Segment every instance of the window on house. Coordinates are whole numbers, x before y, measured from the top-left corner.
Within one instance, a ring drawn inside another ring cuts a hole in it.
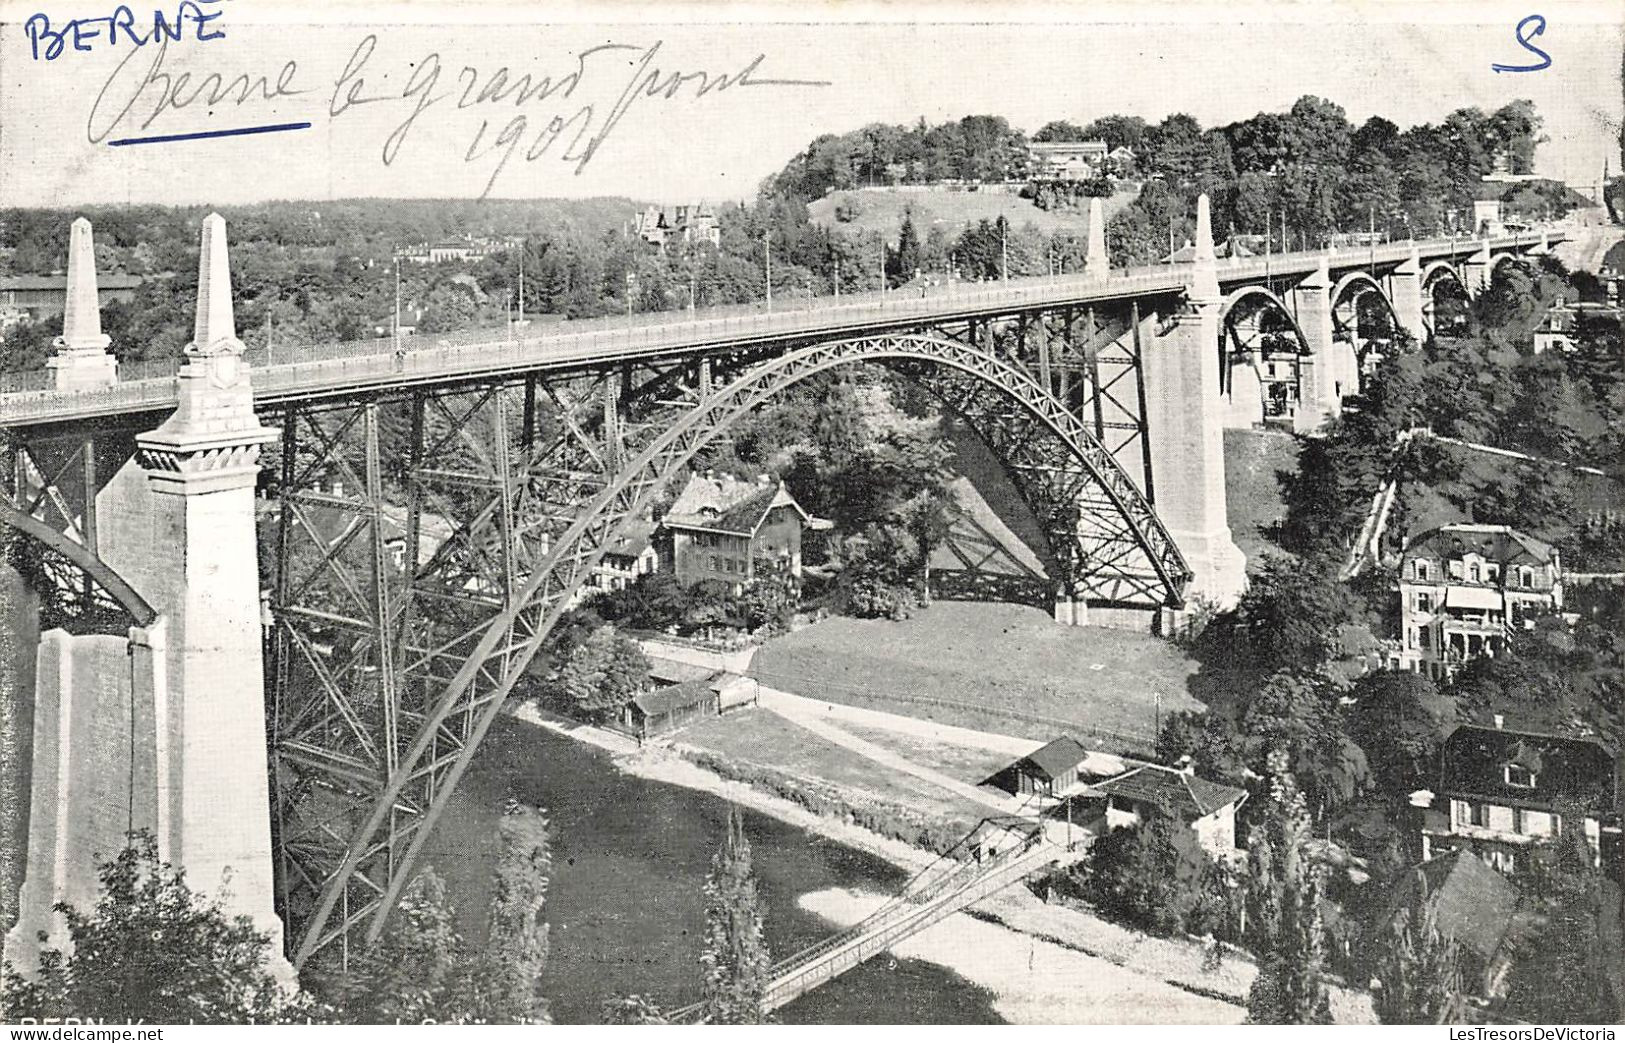
[[[1480,567],[1476,562],[1469,566],[1469,580],[1473,582],[1480,582]]]
[[[1534,586],[1534,577],[1533,570],[1527,566],[1520,568],[1520,585],[1524,587],[1529,588]]]
[[[1488,805],[1474,803],[1469,805],[1469,821],[1471,825],[1479,827],[1489,827]]]
[[[1524,809],[1518,808],[1513,808],[1513,832],[1521,834],[1525,832],[1526,819]]]
[[[708,566],[711,571],[719,571],[719,558],[715,555],[710,555],[708,558]]]
[[[1486,571],[1487,579],[1492,582],[1497,581],[1499,577],[1499,566],[1493,562],[1486,565]]]
[[[1414,563],[1414,573],[1417,579],[1425,581],[1429,579],[1429,567],[1426,561],[1418,559]]]
[[[1417,646],[1425,650],[1430,648],[1430,631],[1425,627],[1418,630],[1417,635]]]
[[[1504,780],[1508,786],[1523,788],[1533,788],[1536,783],[1536,775],[1521,765],[1510,763],[1504,766]]]
[[[1431,595],[1427,593],[1418,593],[1416,598],[1417,608],[1420,612],[1430,612],[1432,607]]]

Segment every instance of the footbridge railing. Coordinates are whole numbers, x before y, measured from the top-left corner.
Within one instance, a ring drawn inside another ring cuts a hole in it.
[[[1040,822],[1010,817],[986,820],[955,846],[973,857],[961,860],[958,849],[949,852],[911,878],[894,898],[855,925],[776,962],[763,1001],[764,1010],[774,1010],[933,925],[1020,880],[1038,868],[1059,858],[1064,851],[1046,840]],[[667,1013],[671,1023],[690,1023],[700,1019],[704,1005],[696,1003]],[[990,838],[1004,845],[995,854],[985,847]]]

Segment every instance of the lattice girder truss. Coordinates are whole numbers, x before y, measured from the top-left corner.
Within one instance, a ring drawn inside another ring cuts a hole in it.
[[[157,614],[137,591],[100,558],[97,540],[97,493],[133,451],[133,441],[118,432],[102,434],[89,430],[57,431],[25,437],[19,432],[8,432],[0,442],[0,471],[6,483],[0,494],[0,523],[26,537],[13,554],[13,564],[27,573],[40,599],[40,629],[60,626],[76,633],[119,633],[151,623]]]
[[[353,632],[346,664],[329,663],[309,698],[320,706],[294,706],[297,672],[280,671],[277,800],[284,897],[298,963],[364,929],[373,938],[381,930],[435,821],[485,733],[549,633],[604,553],[704,448],[725,437],[734,422],[812,374],[855,362],[882,362],[920,379],[995,448],[1056,546],[1060,586],[1074,597],[1151,607],[1180,605],[1191,573],[1138,486],[1086,424],[1029,374],[1029,367],[973,341],[939,335],[897,334],[809,345],[756,362],[740,356],[669,368],[647,377],[622,370],[553,386],[540,381],[463,392],[462,405],[432,402],[440,393],[419,391],[411,401],[413,446],[397,494],[407,496],[403,560],[424,563],[392,582],[388,555],[381,553],[384,467],[378,459],[379,403],[348,405],[308,438],[323,449],[303,474],[338,466],[362,490],[354,513],[368,519],[341,550],[331,542],[302,559],[332,577],[316,584],[295,568],[278,584],[296,603],[277,606],[279,646],[306,661],[321,642],[299,628],[318,625]],[[316,591],[338,594],[381,591],[380,606],[336,620],[298,610]],[[308,540],[312,527],[300,516],[321,493],[294,493],[283,514],[285,562],[290,531]],[[343,687],[377,675],[372,687],[389,706],[363,706]],[[300,440],[307,427],[295,410],[281,420],[286,439]],[[430,516],[446,535],[431,554],[421,539]],[[478,441],[498,434],[496,444],[452,454],[453,436]],[[323,485],[292,475],[286,449],[283,468],[291,490]]]

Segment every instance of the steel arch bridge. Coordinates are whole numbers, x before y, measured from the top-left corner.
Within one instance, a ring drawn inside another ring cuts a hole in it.
[[[273,707],[274,813],[283,914],[294,934],[293,959],[301,964],[359,931],[378,936],[434,824],[480,742],[546,637],[618,535],[651,508],[664,488],[738,420],[809,377],[847,365],[876,362],[902,373],[934,394],[996,452],[1048,537],[1064,596],[1148,608],[1181,605],[1191,572],[1148,500],[1091,426],[1017,361],[994,352],[992,338],[931,332],[886,333],[803,345],[767,358],[717,358],[655,376],[638,389],[623,371],[561,387],[536,380],[464,388],[450,395],[415,390],[403,403],[410,417],[412,456],[394,478],[382,449],[391,403],[371,400],[335,406],[291,405],[284,409]],[[394,481],[406,492],[405,515],[391,523],[382,493]],[[386,547],[399,533],[401,561],[423,564],[398,576]],[[322,486],[335,474],[360,496]],[[428,532],[451,529],[436,547]]]

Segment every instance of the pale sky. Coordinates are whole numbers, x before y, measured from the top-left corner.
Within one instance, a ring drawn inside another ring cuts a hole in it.
[[[743,198],[818,134],[843,132],[866,124],[996,113],[1031,133],[1048,120],[1124,112],[1156,121],[1171,112],[1187,111],[1207,126],[1287,107],[1301,94],[1318,94],[1342,105],[1356,124],[1375,113],[1406,127],[1472,104],[1490,110],[1520,96],[1534,99],[1551,140],[1536,154],[1539,173],[1593,183],[1606,161],[1619,172],[1622,37],[1618,4],[1544,3],[1545,33],[1532,39],[1553,61],[1538,73],[1496,73],[1490,66],[1539,61],[1513,38],[1527,7],[1376,2],[1208,7],[1090,6],[958,8],[899,2],[877,7],[746,4],[595,5],[591,10],[552,4],[366,5],[351,11],[300,9],[259,0],[216,0],[201,4],[224,39],[185,39],[166,48],[108,43],[107,23],[51,61],[34,59],[22,22],[39,10],[57,31],[70,19],[110,13],[112,0],[39,0],[0,10],[0,204],[69,205],[104,202],[235,203],[268,198],[477,197],[529,198],[622,195],[651,200]],[[646,97],[629,86],[680,72],[737,77],[763,55],[748,79],[827,81],[827,85],[732,85],[697,99],[694,80],[670,97]],[[113,146],[111,140],[309,121],[309,129],[207,140]],[[552,77],[554,96],[479,100],[503,66],[511,89],[520,76]],[[247,102],[209,104],[209,74],[267,82]],[[355,75],[343,73],[370,34],[377,40]],[[577,160],[594,137],[602,139],[584,167]],[[351,96],[380,98],[337,113]],[[156,0],[141,0],[147,32]],[[565,128],[545,149],[550,120]],[[281,81],[294,94],[265,101]],[[397,148],[385,164],[386,143],[398,132]],[[976,23],[996,10],[999,24]]]

